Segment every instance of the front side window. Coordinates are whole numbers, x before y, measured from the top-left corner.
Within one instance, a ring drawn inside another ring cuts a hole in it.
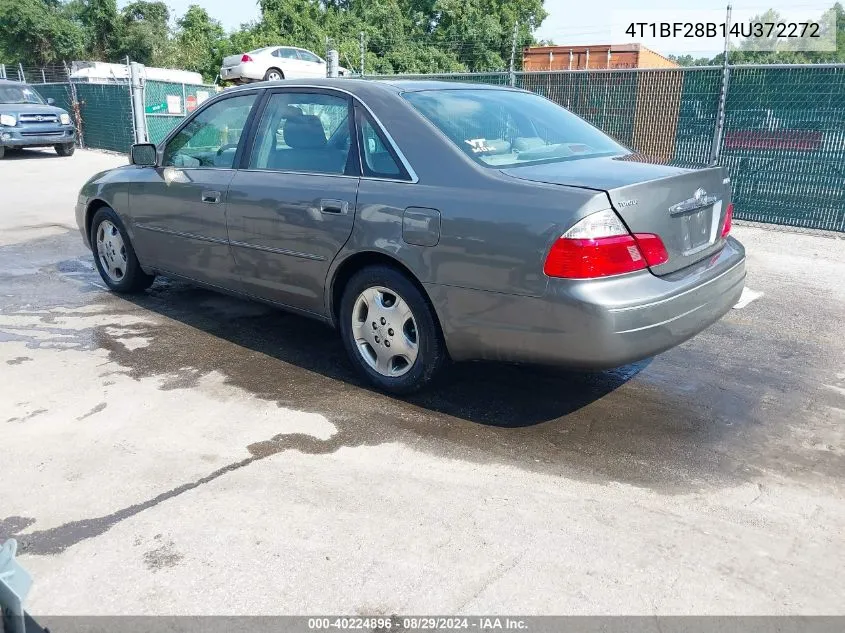
[[[346,98],[331,95],[314,93],[273,93],[267,103],[258,126],[248,167],[253,169],[335,174],[345,174],[350,152],[350,134],[349,105]]]
[[[218,102],[203,110],[186,125],[166,146],[163,159],[163,166],[232,168],[236,151],[250,112],[255,101],[255,94],[232,97]]]
[[[629,153],[626,149],[602,132],[562,107],[535,94],[503,90],[444,89],[405,93],[404,97],[464,152],[478,162],[486,166],[501,168],[541,162],[556,162]]]

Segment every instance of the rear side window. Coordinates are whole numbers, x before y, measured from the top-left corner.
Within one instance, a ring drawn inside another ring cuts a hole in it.
[[[602,132],[562,107],[537,95],[521,92],[501,90],[446,89],[404,93],[404,97],[466,154],[483,165],[497,168],[544,162],[555,162],[628,153],[626,149]]]
[[[273,52],[274,56],[285,59],[298,59],[296,49],[280,48]]]
[[[320,93],[309,93],[286,92],[272,94],[261,116],[248,165],[250,169],[285,171],[331,174],[344,174],[348,167],[351,143],[349,112],[349,103],[346,98]]]

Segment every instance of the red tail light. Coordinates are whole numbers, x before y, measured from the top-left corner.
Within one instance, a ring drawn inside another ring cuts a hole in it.
[[[723,229],[721,234],[721,238],[726,238],[729,234],[732,227],[732,223],[733,205],[734,204],[730,203],[727,208],[726,213]]]
[[[241,58],[241,62],[251,62],[253,61],[251,57],[247,54],[243,54]]]
[[[568,231],[552,245],[544,265],[544,273],[551,277],[578,279],[594,278],[631,272],[662,264],[668,260],[668,255],[660,237],[653,234],[630,234],[612,210],[606,210],[586,217]]]

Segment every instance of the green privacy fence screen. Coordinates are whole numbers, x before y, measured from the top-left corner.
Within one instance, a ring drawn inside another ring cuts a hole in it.
[[[69,83],[44,83],[34,84],[34,88],[45,98],[55,99],[56,105],[68,111],[75,120],[81,135],[82,144],[86,147],[122,152],[127,152],[133,141],[132,115],[128,83]],[[77,112],[74,108],[75,103],[79,107]]]
[[[156,81],[147,81],[145,87],[145,107],[148,137],[150,142],[155,143],[161,142],[172,129],[201,103],[216,93],[216,86],[188,84]]]
[[[727,167],[734,186],[735,218],[762,222],[845,232],[845,64],[826,65],[777,65],[729,66],[723,128],[716,134],[724,69],[719,67],[698,68],[525,72],[515,73],[512,80],[509,73],[464,74],[370,77],[377,79],[441,79],[513,85],[541,94],[571,110],[633,150],[674,165],[705,166],[714,161]],[[717,153],[712,150],[716,137],[720,140]]]

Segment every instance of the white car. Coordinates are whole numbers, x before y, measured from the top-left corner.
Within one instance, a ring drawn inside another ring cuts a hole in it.
[[[258,49],[245,53],[224,57],[219,77],[224,81],[246,82],[251,81],[293,79],[327,77],[327,65],[325,60],[312,52],[301,48],[285,46],[272,46]],[[342,76],[347,73],[346,69],[339,67],[339,75]]]

